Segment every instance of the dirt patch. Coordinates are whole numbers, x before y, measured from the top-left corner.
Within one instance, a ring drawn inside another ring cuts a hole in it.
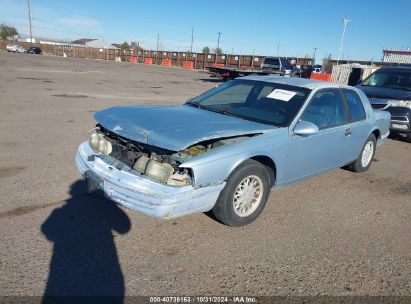
[[[89,98],[89,96],[80,94],[56,94],[51,96],[57,97],[68,98]]]
[[[393,189],[393,191],[399,193],[397,194],[406,195],[411,195],[411,184],[409,181],[408,183],[404,183],[399,185]]]
[[[64,200],[56,202],[47,204],[31,206],[19,207],[8,211],[2,212],[0,212],[0,219],[7,218],[11,218],[19,216],[26,214],[31,213],[39,209],[43,209],[49,207],[61,204],[65,201],[62,201]]]
[[[26,167],[21,167],[18,166],[14,167],[10,167],[0,168],[0,179],[9,177],[17,175],[17,174],[26,169]]]
[[[15,141],[5,141],[1,143],[4,147],[10,148],[14,148],[17,147],[18,143]]]
[[[15,79],[29,80],[33,80],[44,81],[42,82],[47,81],[52,81],[50,80],[40,78],[32,77],[18,77]]]
[[[164,251],[166,252],[164,252],[166,256],[172,256],[177,255],[180,251],[178,249],[174,248],[169,248]]]

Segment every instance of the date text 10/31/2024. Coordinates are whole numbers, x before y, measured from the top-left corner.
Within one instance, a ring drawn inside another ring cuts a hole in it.
[[[150,297],[149,300],[150,303],[255,303],[257,302],[255,297],[239,296],[228,297],[224,296],[193,296],[195,297],[187,296],[158,296],[156,297]]]

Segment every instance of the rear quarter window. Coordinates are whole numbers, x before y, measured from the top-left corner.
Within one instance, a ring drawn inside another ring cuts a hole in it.
[[[364,120],[366,117],[364,108],[361,100],[357,93],[351,90],[343,89],[343,93],[346,99],[351,115],[351,120],[353,121],[357,121]]]

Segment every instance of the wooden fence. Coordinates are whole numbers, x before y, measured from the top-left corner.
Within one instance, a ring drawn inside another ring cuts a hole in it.
[[[106,60],[111,60],[124,61],[134,63],[148,63],[166,66],[170,66],[199,69],[203,69],[214,66],[224,66],[250,69],[259,68],[264,60],[265,56],[249,55],[217,54],[193,53],[187,52],[165,51],[143,50],[138,51],[115,49],[105,49],[93,48],[71,45],[61,45],[20,42],[0,40],[0,49],[5,49],[7,44],[18,44],[25,48],[33,46],[41,48],[44,54],[75,58],[84,58]],[[312,58],[301,58],[289,57],[288,60],[296,64],[309,64]]]

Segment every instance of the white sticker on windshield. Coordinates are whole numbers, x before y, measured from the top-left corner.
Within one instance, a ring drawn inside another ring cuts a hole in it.
[[[284,101],[288,101],[292,98],[297,94],[297,92],[280,89],[274,89],[270,94],[265,97],[270,98],[281,100]]]

